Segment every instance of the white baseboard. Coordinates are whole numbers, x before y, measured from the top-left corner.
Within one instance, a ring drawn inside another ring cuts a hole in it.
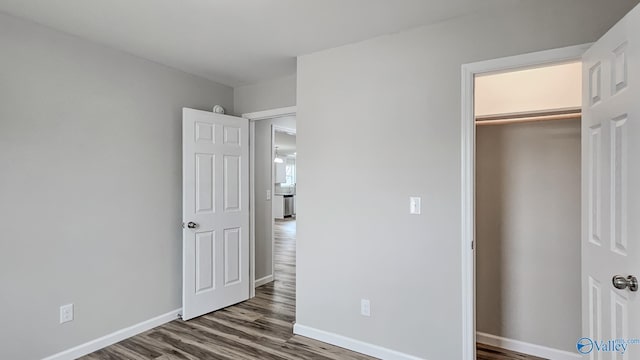
[[[268,275],[255,281],[255,286],[256,288],[260,286],[264,285],[273,281],[274,281],[274,276],[272,275]]]
[[[120,330],[80,345],[45,358],[44,360],[73,360],[123,340],[171,321],[177,319],[179,314],[183,309],[177,309],[167,313]]]
[[[583,359],[578,353],[574,353],[542,346],[511,339],[501,337],[481,332],[476,332],[476,338],[477,342],[498,347],[505,349],[543,358],[555,360],[570,360]]]
[[[357,340],[333,333],[317,329],[296,323],[293,329],[294,334],[300,335],[306,337],[347,349],[384,360],[425,360],[420,358],[376,345]]]

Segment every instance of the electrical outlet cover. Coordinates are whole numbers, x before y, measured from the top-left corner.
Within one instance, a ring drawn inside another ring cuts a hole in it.
[[[60,307],[60,324],[72,321],[74,317],[74,313],[73,304],[68,304]]]
[[[361,315],[369,317],[370,315],[370,300],[366,299],[361,299]]]

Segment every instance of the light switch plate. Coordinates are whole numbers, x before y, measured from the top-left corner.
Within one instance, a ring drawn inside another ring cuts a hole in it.
[[[410,201],[409,208],[410,214],[417,215],[421,214],[421,198],[419,197],[410,197]]]

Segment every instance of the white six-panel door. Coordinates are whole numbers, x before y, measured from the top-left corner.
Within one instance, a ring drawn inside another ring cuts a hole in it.
[[[183,319],[187,320],[248,299],[249,295],[249,193],[248,120],[241,118],[184,108],[183,113],[183,304]]]
[[[640,338],[640,299],[637,292],[614,287],[612,279],[616,275],[626,276],[640,274],[640,7],[636,7],[585,53],[583,61],[582,177],[583,181],[582,284],[583,335],[597,342],[612,339]],[[627,352],[603,351],[583,340],[582,349],[592,359],[640,359],[640,345],[629,345]]]

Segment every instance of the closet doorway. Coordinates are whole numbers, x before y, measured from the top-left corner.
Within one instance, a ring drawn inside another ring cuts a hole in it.
[[[502,349],[522,353],[523,359],[554,359],[575,358],[575,344],[581,333],[581,88],[582,62],[569,62],[475,76],[474,94],[476,147],[475,194],[476,297],[477,359],[494,359],[494,352]]]

